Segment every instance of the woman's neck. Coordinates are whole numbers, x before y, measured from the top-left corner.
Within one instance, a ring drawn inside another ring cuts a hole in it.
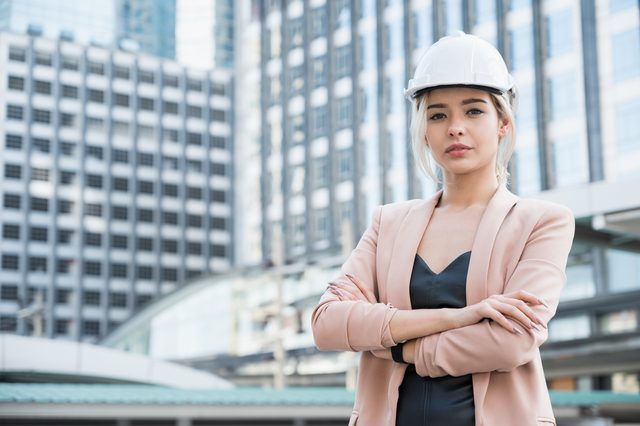
[[[486,207],[498,188],[499,184],[495,176],[493,174],[481,178],[471,175],[455,176],[455,182],[445,176],[443,192],[438,204],[437,208],[445,208],[452,212],[465,210],[470,207],[474,206],[481,207]]]

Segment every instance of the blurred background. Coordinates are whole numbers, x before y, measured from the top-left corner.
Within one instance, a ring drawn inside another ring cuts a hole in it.
[[[358,354],[317,351],[310,330],[311,311],[368,225],[373,209],[380,204],[430,196],[439,188],[418,172],[409,150],[409,104],[402,93],[423,51],[441,37],[460,29],[489,41],[501,52],[521,91],[517,148],[510,164],[510,189],[519,196],[545,199],[569,206],[576,218],[576,235],[566,271],[568,280],[541,354],[559,425],[640,423],[640,8],[638,0],[42,0],[0,0],[0,223],[0,414],[8,423],[57,421],[114,424],[314,424],[344,424],[350,413],[357,374]],[[71,415],[55,414],[56,403]]]

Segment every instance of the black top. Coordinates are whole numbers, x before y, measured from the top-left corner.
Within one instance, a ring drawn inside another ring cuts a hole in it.
[[[475,426],[475,409],[471,374],[459,377],[447,376],[437,378],[421,377],[417,375],[414,364],[409,364],[399,391],[399,398],[397,408],[396,426]],[[410,282],[410,294],[412,309],[462,308],[466,306],[466,282],[471,252],[466,252],[451,262],[441,273],[435,274],[420,256],[416,254]]]

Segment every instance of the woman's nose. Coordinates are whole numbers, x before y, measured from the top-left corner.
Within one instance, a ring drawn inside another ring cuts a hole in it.
[[[464,134],[464,130],[460,123],[456,120],[453,120],[448,130],[448,133],[450,137],[454,137],[463,136]]]

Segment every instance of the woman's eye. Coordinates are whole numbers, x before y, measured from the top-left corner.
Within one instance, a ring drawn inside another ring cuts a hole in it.
[[[441,119],[445,117],[445,115],[441,113],[437,113],[430,116],[429,120],[437,120]]]
[[[483,113],[482,109],[474,108],[468,111],[469,114],[474,115],[479,115]]]

